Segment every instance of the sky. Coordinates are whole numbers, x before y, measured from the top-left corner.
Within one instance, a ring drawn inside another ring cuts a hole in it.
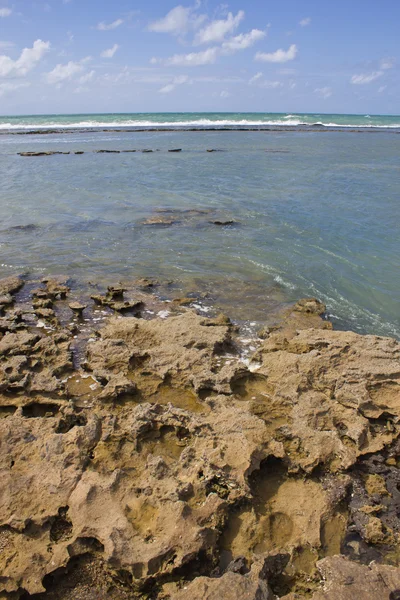
[[[195,0],[180,4],[165,0],[0,0],[0,111],[1,115],[124,112],[296,112],[322,113],[400,114],[400,0],[235,0],[228,3],[209,0]]]

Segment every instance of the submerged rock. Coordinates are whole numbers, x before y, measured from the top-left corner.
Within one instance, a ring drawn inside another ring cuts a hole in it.
[[[88,305],[77,302],[70,302],[68,306],[74,313],[81,317],[83,315],[83,311],[88,307],[86,306]]]

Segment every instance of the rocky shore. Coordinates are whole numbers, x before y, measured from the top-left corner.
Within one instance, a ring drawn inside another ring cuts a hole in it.
[[[244,354],[240,333],[225,315],[205,317],[185,297],[165,304],[154,295],[154,281],[135,282],[134,292],[116,286],[83,297],[70,290],[69,281],[47,278],[34,288],[18,276],[0,280],[0,599],[80,600],[131,599],[164,600],[293,600],[307,598],[315,600],[400,600],[400,425],[400,344],[393,339],[334,330],[324,317],[325,307],[315,299],[303,299],[282,313],[252,341],[251,354]]]

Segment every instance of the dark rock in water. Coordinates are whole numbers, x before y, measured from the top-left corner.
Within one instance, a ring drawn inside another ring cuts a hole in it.
[[[167,151],[173,153],[181,152],[183,150],[181,149],[171,149]]]
[[[174,298],[173,301],[172,301],[174,305],[179,306],[188,306],[194,302],[196,302],[196,298],[184,297],[182,298]]]
[[[13,294],[20,290],[23,287],[24,283],[21,277],[17,276],[11,276],[6,278],[0,279],[0,295]]]
[[[140,151],[143,153],[151,153],[154,151],[150,149],[144,149]]]
[[[147,289],[155,287],[161,285],[158,281],[145,278],[141,278],[134,281],[133,284],[138,287],[143,289]]]
[[[53,301],[49,298],[47,298],[35,297],[32,303],[34,308],[44,308],[49,309],[47,308],[52,308],[53,305]]]
[[[11,227],[6,231],[20,231],[24,232],[28,231],[33,231],[40,228],[39,225],[33,224],[29,224],[25,225],[19,225]]]
[[[228,220],[224,221],[218,220],[214,220],[216,221],[209,221],[210,224],[213,224],[219,226],[225,226],[230,225],[237,224],[237,222],[233,220]]]
[[[87,307],[87,305],[79,303],[80,302],[72,302],[69,304],[69,308],[75,313],[79,316],[82,316],[83,312]]]
[[[124,296],[125,288],[120,287],[109,286],[106,295],[92,295],[91,297],[97,305],[108,307],[118,312],[138,312],[145,307],[142,301],[136,301],[124,300]]]
[[[43,151],[41,152],[22,152],[18,153],[19,156],[28,157],[49,156],[53,154],[52,152],[47,152]]]
[[[53,309],[47,308],[36,308],[34,312],[38,317],[46,319],[51,319],[55,317],[55,313]]]
[[[109,297],[113,300],[123,300],[123,295],[126,290],[124,287],[109,286],[107,295]]]
[[[172,214],[176,214],[186,216],[190,216],[203,215],[211,213],[215,209],[177,209],[162,208],[158,209],[155,209],[154,212],[157,213],[166,213],[172,215]]]
[[[48,297],[55,299],[56,298],[65,298],[70,290],[68,286],[64,284],[65,279],[60,280],[56,279],[45,279],[41,280],[46,284],[46,290]]]
[[[4,308],[4,306],[6,306],[12,304],[13,300],[13,298],[10,293],[9,295],[8,293],[6,294],[1,294],[0,297],[0,310]]]
[[[104,149],[95,151],[97,153],[120,153],[120,151],[118,150],[111,150]]]
[[[305,298],[298,301],[295,305],[293,309],[298,312],[304,312],[310,314],[323,315],[326,311],[326,306],[321,302],[315,298]]]
[[[67,155],[71,153],[68,151],[64,152],[60,151],[39,151],[37,152],[21,152],[17,154],[20,156],[28,157],[41,156],[62,155]]]
[[[82,151],[75,151],[74,154],[76,155],[80,155],[85,153]]]
[[[221,152],[224,150],[216,149],[207,149],[207,152],[211,153],[214,152]]]
[[[176,220],[172,218],[157,216],[152,216],[154,217],[150,217],[141,223],[142,225],[151,226],[170,226],[179,222],[179,221]]]
[[[129,149],[131,150],[127,149],[129,150],[123,150],[120,152],[127,153],[134,153],[138,151],[135,149]]]

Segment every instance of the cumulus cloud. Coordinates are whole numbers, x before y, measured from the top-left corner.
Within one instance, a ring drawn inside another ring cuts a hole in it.
[[[350,81],[352,84],[361,85],[367,84],[377,79],[383,75],[383,71],[377,71],[367,74],[356,74],[352,76]]]
[[[4,55],[0,55],[0,76],[9,76],[22,77],[24,76],[35,67],[45,54],[50,48],[50,42],[45,42],[39,39],[34,42],[34,43],[32,48],[24,48],[21,53],[20,57],[16,60],[11,59],[9,56]]]
[[[229,98],[231,95],[228,91],[224,90],[222,92],[221,90],[220,97],[224,99],[226,98]]]
[[[0,97],[6,94],[6,93],[14,91],[21,88],[25,88],[30,86],[30,82],[3,82],[5,83],[0,83]]]
[[[100,56],[103,58],[112,58],[120,47],[118,44],[114,44],[112,47],[103,51]]]
[[[314,89],[314,93],[318,94],[318,95],[324,99],[326,99],[332,96],[332,89],[329,87],[321,87],[323,88],[318,88]]]
[[[166,59],[160,59],[155,57],[150,60],[151,64],[163,64],[167,66],[198,66],[215,63],[219,55],[228,55],[247,48],[251,46],[258,41],[264,38],[266,32],[253,28],[250,32],[237,35],[223,42],[221,46],[213,46],[203,51],[184,54],[178,54]]]
[[[96,29],[100,31],[106,31],[113,30],[117,28],[124,23],[124,19],[118,19],[110,23],[100,22],[96,25]]]
[[[219,48],[215,47],[212,47],[207,50],[195,53],[183,54],[176,54],[169,58],[165,59],[159,59],[155,58],[151,59],[151,63],[154,64],[161,63],[167,66],[198,66],[210,64],[216,63],[215,62],[219,53]]]
[[[73,79],[78,74],[83,72],[85,68],[84,64],[90,59],[88,57],[78,62],[70,61],[65,64],[57,64],[55,68],[51,72],[46,73],[45,78],[48,84],[60,84],[66,81]]]
[[[234,52],[245,49],[251,46],[258,41],[264,38],[266,34],[266,32],[256,29],[254,29],[249,32],[241,34],[229,39],[222,44],[222,50],[226,53]]]
[[[175,90],[177,86],[182,85],[188,82],[189,80],[187,76],[179,76],[174,78],[171,82],[160,89],[159,88],[159,93],[161,93],[165,94],[170,93],[174,90]]]
[[[255,60],[264,62],[279,63],[284,63],[293,60],[296,56],[298,52],[298,47],[294,44],[292,44],[287,51],[280,49],[272,53],[264,53],[258,52],[255,56]]]
[[[387,88],[387,86],[385,85],[381,86],[380,86],[378,90],[378,93],[383,93]]]
[[[0,18],[4,18],[10,16],[12,14],[12,10],[8,8],[0,8]]]
[[[160,33],[167,33],[178,36],[183,35],[191,29],[196,29],[203,23],[206,17],[205,15],[199,15],[195,14],[196,7],[186,7],[179,5],[170,10],[164,17],[149,24],[148,29],[150,31]]]
[[[235,17],[230,11],[225,19],[215,20],[211,22],[198,32],[193,43],[200,45],[200,44],[217,43],[222,42],[228,34],[233,33],[237,28],[243,19],[245,14],[243,10],[240,10]]]
[[[303,27],[308,26],[311,22],[311,18],[309,17],[307,17],[300,20],[299,25]]]

